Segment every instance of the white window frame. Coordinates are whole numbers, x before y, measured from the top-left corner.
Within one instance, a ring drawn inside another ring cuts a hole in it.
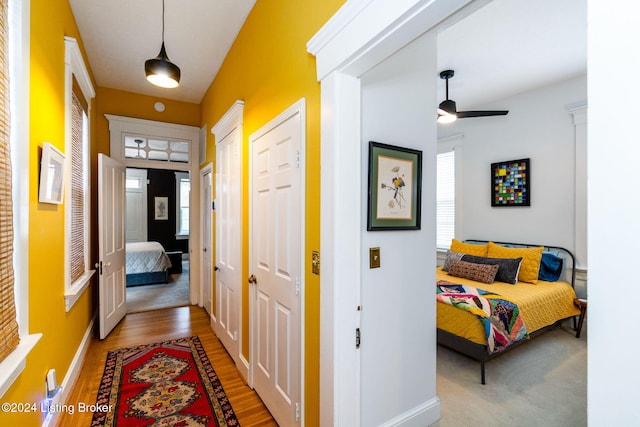
[[[452,136],[439,139],[437,152],[438,154],[455,151],[455,217],[454,236],[458,237],[463,236],[463,179],[463,144],[464,134],[457,134]],[[449,248],[438,247],[438,250],[446,251]]]
[[[179,240],[188,239],[190,235],[190,231],[187,233],[182,233],[181,226],[182,219],[181,212],[181,181],[186,178],[190,183],[190,174],[187,172],[175,172],[176,182],[176,239]],[[189,210],[191,210],[191,204],[189,204]]]
[[[42,334],[29,334],[29,304],[28,295],[29,246],[29,177],[20,172],[30,169],[29,148],[29,86],[28,71],[30,67],[30,57],[21,53],[30,51],[30,0],[9,0],[10,40],[9,54],[10,58],[10,72],[11,138],[12,170],[14,237],[14,286],[20,341],[19,346],[0,362],[0,399],[4,395],[25,368],[28,355],[42,336]]]
[[[96,95],[86,66],[77,42],[74,38],[65,36],[64,40],[65,44],[65,142],[67,177],[71,176],[72,113],[71,115],[73,78],[75,78],[88,105],[86,134],[87,136],[83,162],[85,169],[86,183],[84,197],[84,213],[86,220],[84,226],[85,273],[72,284],[71,280],[70,263],[71,241],[71,203],[69,198],[71,193],[71,179],[67,179],[65,191],[67,198],[65,202],[65,304],[67,313],[88,287],[91,278],[96,271],[90,267],[90,221],[87,221],[90,217],[90,147],[89,138],[91,126],[91,101]]]

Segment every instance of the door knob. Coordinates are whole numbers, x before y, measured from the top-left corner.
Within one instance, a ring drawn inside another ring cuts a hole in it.
[[[249,284],[257,284],[257,280],[256,276],[252,274],[249,278],[248,281]]]
[[[202,251],[207,252],[207,248],[206,247],[202,249],[204,250]]]
[[[216,272],[220,270],[221,269],[217,266],[214,266],[214,271],[216,271]]]

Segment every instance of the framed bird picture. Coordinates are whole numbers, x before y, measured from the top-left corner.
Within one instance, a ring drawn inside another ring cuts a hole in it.
[[[369,167],[368,200],[367,231],[389,230],[419,230],[421,222],[421,187],[422,151],[370,141],[369,146]]]

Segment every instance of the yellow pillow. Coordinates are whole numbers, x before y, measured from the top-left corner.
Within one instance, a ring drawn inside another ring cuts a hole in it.
[[[487,257],[488,244],[472,244],[461,242],[453,238],[450,248],[450,252],[455,252],[478,256]]]
[[[517,247],[504,247],[489,241],[488,248],[488,257],[497,258],[523,258],[518,275],[518,279],[519,281],[537,284],[540,265],[542,254],[544,247],[540,246],[540,247],[521,248]]]

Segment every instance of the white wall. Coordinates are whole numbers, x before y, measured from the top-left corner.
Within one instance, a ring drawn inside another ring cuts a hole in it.
[[[628,298],[637,294],[638,280],[635,269],[638,263],[638,243],[640,239],[640,197],[636,189],[640,151],[636,128],[640,114],[638,99],[640,92],[640,57],[637,53],[637,42],[640,38],[636,3],[622,0],[605,1],[589,1],[588,26],[589,45],[588,56],[589,123],[588,164],[589,271],[588,346],[589,359],[588,370],[588,418],[590,426],[626,426],[637,425],[640,418],[640,406],[638,402],[638,384],[640,380],[637,349],[637,327],[640,323],[640,312]]]
[[[478,239],[563,246],[578,255],[586,253],[586,248],[575,248],[576,221],[575,204],[575,129],[569,108],[586,103],[586,75],[498,101],[480,109],[506,109],[510,112],[506,116],[460,119],[449,125],[438,124],[439,139],[463,133],[463,201],[462,226],[463,234],[458,239]],[[490,163],[530,157],[531,177],[531,207],[491,207],[490,198],[491,192]],[[458,108],[464,110],[463,94],[459,94]],[[578,265],[586,267],[586,259],[578,259]],[[586,223],[581,231],[586,234]]]
[[[354,197],[362,197],[362,278],[361,299],[362,303],[361,392],[361,426],[379,425],[403,414],[421,410],[437,401],[435,395],[435,341],[435,304],[433,285],[435,281],[435,208],[432,202],[435,198],[435,174],[436,130],[433,105],[436,101],[435,56],[426,54],[435,51],[435,36],[424,36],[362,76],[362,189],[354,188]],[[422,229],[418,231],[366,231],[368,167],[368,144],[369,140],[423,151]],[[370,247],[381,247],[381,268],[369,269],[369,251]],[[420,425],[425,425],[425,421],[413,420]]]

